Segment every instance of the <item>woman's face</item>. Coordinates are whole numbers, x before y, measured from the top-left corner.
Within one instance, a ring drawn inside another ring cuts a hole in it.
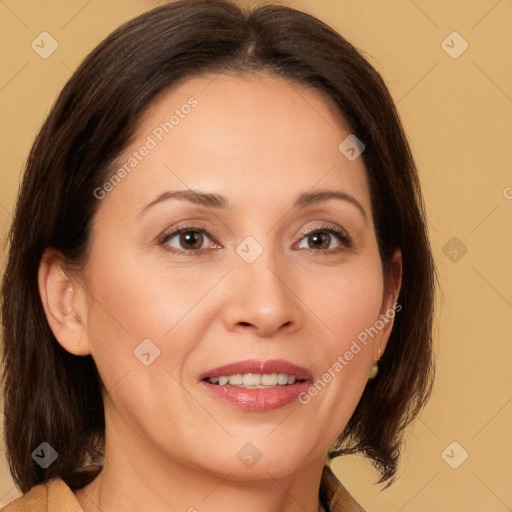
[[[94,194],[101,198],[92,231],[90,258],[84,272],[88,301],[83,319],[87,351],[92,354],[106,388],[107,456],[183,466],[243,479],[285,475],[307,463],[323,461],[329,445],[347,423],[366,385],[370,367],[388,338],[396,293],[386,294],[371,210],[369,190],[363,160],[338,147],[351,133],[315,92],[275,77],[261,76],[221,76],[193,78],[160,98],[146,113],[135,137],[112,170],[113,179]],[[264,388],[238,387],[244,383]]]

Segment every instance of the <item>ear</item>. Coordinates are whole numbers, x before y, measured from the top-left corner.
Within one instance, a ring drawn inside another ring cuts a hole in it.
[[[47,248],[44,252],[40,262],[38,274],[38,284],[40,296],[49,325],[59,344],[70,353],[81,356],[90,354],[89,343],[87,335],[87,308],[86,293],[78,279],[72,277],[70,273],[65,270],[63,254],[52,248]]]
[[[401,287],[402,275],[402,255],[401,251],[398,247],[394,253],[390,263],[388,274],[385,278],[383,298],[382,306],[379,315],[379,319],[384,326],[380,329],[379,336],[376,337],[373,349],[373,360],[378,361],[384,352],[385,348],[390,336],[394,323],[395,315],[402,309],[402,305],[396,303],[397,302]]]

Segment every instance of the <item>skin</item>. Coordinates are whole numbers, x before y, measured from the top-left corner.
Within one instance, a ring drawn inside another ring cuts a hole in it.
[[[44,254],[39,273],[40,291],[50,326],[64,349],[79,356],[92,354],[105,385],[106,455],[103,471],[92,483],[75,493],[84,511],[179,511],[190,510],[263,512],[317,510],[320,478],[328,447],[348,422],[366,385],[370,367],[384,349],[393,325],[392,319],[306,406],[295,401],[285,407],[263,412],[241,410],[208,394],[198,380],[205,370],[243,359],[285,359],[308,369],[318,380],[366,327],[372,326],[397,301],[401,276],[401,254],[397,249],[389,282],[385,286],[372,217],[368,184],[362,157],[350,162],[337,148],[351,131],[318,92],[267,75],[194,77],[162,97],[146,111],[134,139],[119,160],[119,167],[142,146],[155,128],[192,96],[199,102],[99,204],[92,231],[90,256],[82,272],[66,272],[59,254],[50,249]],[[159,202],[141,214],[141,210],[163,192],[177,189],[223,194],[231,205],[223,210],[174,199]],[[188,256],[179,235],[161,245],[161,236],[185,225],[205,229],[201,255]],[[292,207],[299,194],[321,189],[342,191],[357,200],[365,214],[349,201],[332,199],[302,208]],[[353,242],[349,245],[324,231],[320,240],[330,252],[323,254],[303,232],[318,230],[326,225],[344,230]],[[146,367],[134,355],[134,349],[147,337],[160,349],[160,356]],[[253,263],[247,263],[235,250],[248,235],[254,238],[264,251]],[[253,467],[244,466],[236,453],[250,441],[263,455]]]

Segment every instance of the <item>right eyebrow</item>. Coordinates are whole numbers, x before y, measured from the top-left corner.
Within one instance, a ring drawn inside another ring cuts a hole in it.
[[[152,207],[160,202],[175,199],[182,200],[212,208],[226,208],[230,207],[226,198],[217,194],[200,192],[192,190],[175,190],[173,191],[167,191],[161,194],[141,209],[139,215],[143,215]]]

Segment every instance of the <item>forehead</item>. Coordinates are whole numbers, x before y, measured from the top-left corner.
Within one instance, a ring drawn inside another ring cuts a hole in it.
[[[305,191],[316,188],[337,187],[359,196],[359,200],[369,209],[366,172],[362,158],[351,161],[340,151],[339,146],[350,134],[349,128],[332,104],[316,91],[281,78],[262,74],[240,75],[227,75],[222,74],[191,78],[159,97],[146,111],[142,117],[134,138],[115,164],[114,171],[124,165],[129,172],[112,196],[120,196],[121,189],[130,196],[134,203],[147,201],[156,193],[164,189],[181,188],[200,189],[207,192],[222,192],[245,206],[270,203],[276,199],[294,198]]]

